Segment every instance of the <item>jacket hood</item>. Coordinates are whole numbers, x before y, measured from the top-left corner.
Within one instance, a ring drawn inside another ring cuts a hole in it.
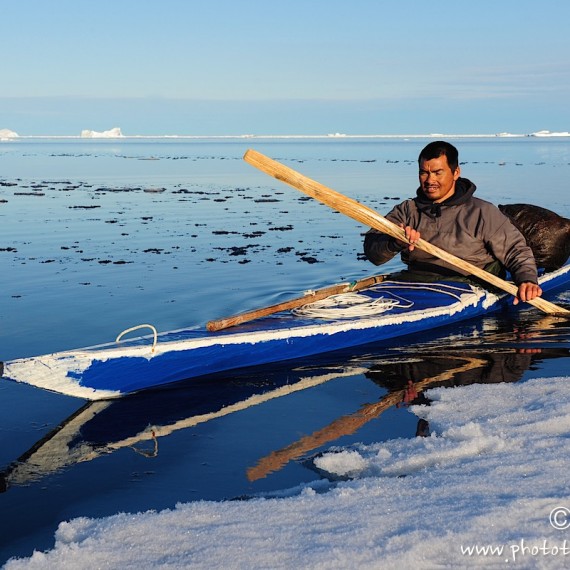
[[[459,177],[456,182],[454,194],[443,202],[436,203],[427,198],[420,187],[417,189],[415,201],[418,209],[424,213],[433,217],[440,217],[442,207],[447,207],[461,205],[470,199],[476,190],[476,186],[468,179]]]

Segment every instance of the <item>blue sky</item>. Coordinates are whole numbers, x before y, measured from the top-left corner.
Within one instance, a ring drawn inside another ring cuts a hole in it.
[[[105,130],[118,126],[127,135],[185,134],[190,135],[250,134],[368,134],[533,132],[542,129],[570,131],[570,2],[555,0],[442,0],[436,3],[416,0],[93,0],[21,0],[3,3],[0,126],[24,134],[79,134],[82,129]]]

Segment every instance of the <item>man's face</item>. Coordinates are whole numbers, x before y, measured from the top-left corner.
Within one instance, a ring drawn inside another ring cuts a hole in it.
[[[448,163],[446,155],[440,157],[428,160],[421,160],[419,170],[419,177],[420,185],[426,197],[434,202],[442,202],[454,194],[455,190],[455,183],[460,175],[460,170],[459,166],[455,171],[452,171]]]

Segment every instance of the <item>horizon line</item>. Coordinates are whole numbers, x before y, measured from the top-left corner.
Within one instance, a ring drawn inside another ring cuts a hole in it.
[[[317,134],[244,134],[210,135],[192,135],[174,134],[152,135],[125,135],[121,133],[117,135],[113,135],[102,132],[89,131],[89,135],[80,134],[76,135],[22,135],[12,132],[3,136],[0,128],[0,141],[4,142],[15,141],[22,139],[63,139],[102,140],[147,139],[155,139],[159,138],[168,139],[334,139],[395,139],[428,138],[524,138],[528,137],[545,138],[553,138],[570,137],[570,132],[537,131],[532,133],[511,133],[507,132],[495,133],[456,133],[392,134],[351,134],[339,133]]]

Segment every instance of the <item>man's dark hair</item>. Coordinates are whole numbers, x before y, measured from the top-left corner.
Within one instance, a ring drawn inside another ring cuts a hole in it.
[[[421,152],[418,158],[418,164],[423,160],[430,160],[445,155],[448,163],[453,173],[457,169],[459,165],[458,150],[450,143],[443,141],[435,141],[428,144]]]

